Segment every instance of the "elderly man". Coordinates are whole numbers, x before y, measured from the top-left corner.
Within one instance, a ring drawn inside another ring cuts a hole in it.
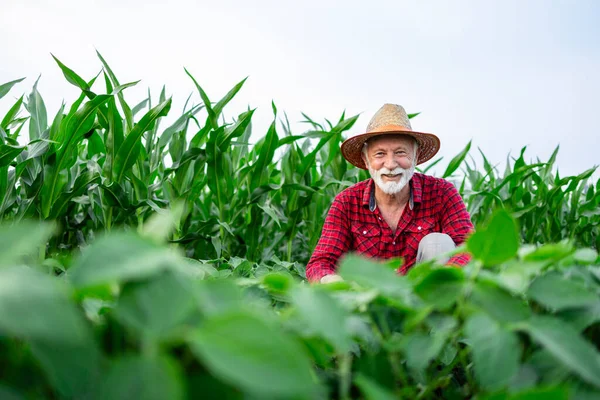
[[[463,243],[473,226],[463,201],[455,187],[446,180],[414,172],[415,166],[431,159],[439,151],[440,141],[435,135],[413,131],[405,110],[399,105],[386,104],[374,115],[367,128],[367,132],[348,139],[340,146],[345,159],[359,168],[369,170],[371,178],[346,189],[336,196],[325,221],[320,239],[306,269],[307,278],[313,282],[331,282],[341,279],[336,273],[337,262],[344,253],[352,251],[370,257],[384,259],[403,256],[405,262],[398,271],[403,274],[417,262],[439,257]],[[440,261],[448,265],[463,266],[470,260],[468,254],[458,254]]]

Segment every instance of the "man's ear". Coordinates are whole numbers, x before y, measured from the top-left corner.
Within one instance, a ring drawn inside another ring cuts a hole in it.
[[[416,163],[416,160],[418,160],[420,151],[419,145],[415,138],[414,145],[414,153],[415,157],[414,158]]]
[[[365,150],[361,151],[361,157],[366,167],[367,165],[368,167],[368,161],[365,154]]]

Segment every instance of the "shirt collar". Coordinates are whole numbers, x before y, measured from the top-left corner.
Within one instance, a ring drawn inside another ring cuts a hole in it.
[[[413,211],[415,203],[421,203],[422,197],[422,185],[421,178],[420,174],[415,173],[409,182],[410,193],[409,202],[409,208]],[[363,206],[368,206],[370,211],[373,212],[375,211],[376,205],[374,185],[375,185],[374,181],[371,177],[368,183],[363,194],[362,202]]]
[[[413,202],[413,207],[415,202],[420,204],[422,201],[422,188],[423,176],[419,173],[414,172],[412,179],[410,180],[411,190],[411,202]]]
[[[367,184],[363,193],[362,201],[362,205],[368,207],[373,212],[374,208],[372,210],[371,203],[374,203],[374,182],[372,178],[369,178]]]

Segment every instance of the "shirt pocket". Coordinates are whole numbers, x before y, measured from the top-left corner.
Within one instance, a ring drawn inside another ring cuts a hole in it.
[[[377,257],[379,254],[379,250],[381,239],[381,230],[379,226],[375,225],[359,224],[352,226],[353,245],[353,249],[359,253],[372,257]]]
[[[430,217],[424,217],[422,218],[413,219],[405,229],[406,239],[407,245],[416,251],[420,242],[422,238],[431,233],[437,232],[436,227],[435,219]]]

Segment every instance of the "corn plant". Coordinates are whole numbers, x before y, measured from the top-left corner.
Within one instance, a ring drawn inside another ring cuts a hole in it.
[[[342,115],[336,122],[319,123],[304,114],[307,131],[299,135],[294,135],[286,118],[278,120],[277,109],[273,103],[274,119],[265,136],[251,145],[253,110],[248,110],[227,123],[222,111],[243,87],[245,79],[238,83],[218,102],[212,102],[192,74],[186,71],[201,100],[201,105],[186,103],[181,113],[170,126],[161,129],[161,121],[171,110],[171,99],[166,99],[164,87],[156,104],[150,96],[131,107],[125,100],[126,89],[138,82],[122,84],[102,56],[98,55],[104,71],[88,82],[55,58],[67,81],[81,89],[81,96],[67,109],[61,106],[51,122],[36,83],[28,96],[18,98],[1,122],[0,184],[1,188],[0,217],[9,220],[27,218],[57,220],[61,230],[49,247],[49,251],[84,246],[99,232],[122,226],[141,228],[152,213],[178,203],[182,209],[172,241],[184,247],[189,256],[201,259],[244,257],[255,262],[270,260],[275,256],[284,261],[305,263],[318,239],[323,220],[332,199],[340,190],[367,177],[366,172],[349,166],[341,156],[339,147],[346,133],[359,117]],[[524,241],[530,244],[569,239],[583,246],[598,247],[598,185],[589,182],[593,169],[576,176],[560,178],[554,164],[556,151],[548,162],[526,163],[523,150],[517,159],[508,161],[503,175],[482,155],[484,168],[482,173],[467,158],[471,143],[450,162],[442,177],[453,177],[463,165],[461,191],[476,224],[486,221],[494,208],[507,207],[519,220]],[[18,80],[2,85],[2,95],[6,94]],[[22,130],[28,121],[29,137],[24,140]],[[95,87],[103,87],[105,94],[97,94]],[[424,172],[436,165],[439,159],[430,164]]]
[[[36,82],[28,95],[17,98],[0,123],[0,331],[0,396],[8,398],[143,398],[277,398],[456,399],[596,398],[600,393],[600,310],[599,229],[600,181],[592,182],[593,170],[561,178],[555,164],[558,148],[547,162],[526,162],[524,148],[517,158],[508,158],[503,173],[482,154],[483,170],[478,169],[468,146],[451,160],[441,176],[455,181],[478,229],[465,246],[475,259],[464,269],[447,269],[433,263],[418,264],[404,277],[395,276],[398,259],[381,264],[350,255],[339,267],[345,282],[310,286],[305,281],[304,267],[318,239],[330,203],[340,190],[368,177],[367,172],[350,166],[340,154],[340,143],[359,117],[345,115],[321,123],[303,114],[306,131],[295,135],[286,116],[272,104],[273,122],[264,136],[252,135],[253,108],[231,118],[224,109],[246,83],[242,80],[214,103],[190,71],[184,70],[201,101],[195,105],[189,99],[170,125],[162,126],[173,107],[163,88],[157,101],[149,95],[136,104],[126,102],[127,89],[138,82],[122,83],[99,53],[102,72],[88,81],[55,58],[67,81],[82,90],[78,99],[49,116]],[[2,100],[20,79],[0,85]],[[439,157],[419,171],[429,173],[443,160]]]

